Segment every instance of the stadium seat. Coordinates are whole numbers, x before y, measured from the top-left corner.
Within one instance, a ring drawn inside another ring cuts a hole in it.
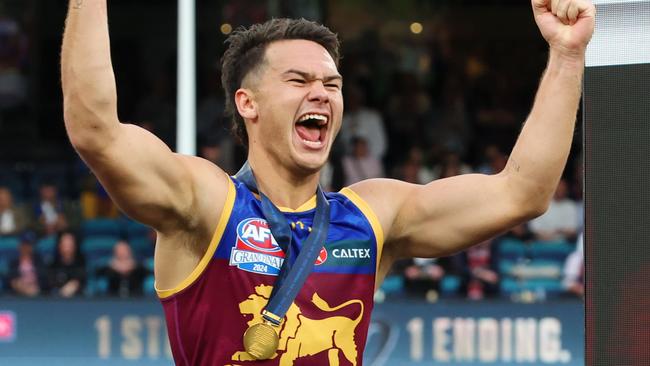
[[[4,237],[0,237],[0,257],[5,258],[12,258],[16,256],[18,252],[19,238],[15,236],[6,236]]]
[[[537,241],[532,243],[530,248],[531,252],[531,257],[537,259],[544,259],[551,260],[562,261],[575,249],[575,245],[573,245],[565,241]]]
[[[120,239],[115,236],[94,236],[92,237],[87,237],[83,242],[81,248],[82,253],[85,255],[87,260],[95,257],[106,256],[110,256],[113,250],[114,245]]]
[[[135,237],[131,239],[130,238],[129,243],[135,256],[140,259],[142,259],[153,256],[154,251],[154,247],[152,241],[147,237]]]
[[[154,277],[153,275],[149,275],[145,278],[143,286],[143,291],[146,296],[151,296],[156,295],[156,293],[154,285]]]
[[[513,269],[516,264],[517,263],[513,260],[503,259],[499,259],[498,263],[498,267],[499,273],[503,276],[511,276],[513,271]]]
[[[380,288],[387,294],[396,293],[402,291],[404,286],[404,278],[399,275],[388,275],[385,279]]]
[[[499,242],[498,247],[499,257],[503,259],[516,260],[520,258],[524,258],[526,256],[528,248],[526,243],[516,239],[504,239]]]
[[[106,278],[93,276],[89,276],[87,282],[85,292],[87,296],[102,296],[107,294],[108,288],[108,281]]]
[[[540,279],[518,280],[511,278],[504,278],[500,284],[501,294],[507,296],[511,296],[514,294],[519,294],[523,292],[528,292],[536,294],[541,297],[554,296],[559,294],[563,291],[562,282],[558,279]]]
[[[122,223],[123,228],[127,238],[130,242],[134,238],[148,237],[150,233],[151,229],[147,226],[139,223],[129,219],[125,219]]]
[[[55,255],[56,239],[57,239],[56,235],[51,235],[42,238],[37,241],[35,248],[36,251],[40,256],[46,263],[51,263]]]
[[[120,236],[121,232],[119,221],[111,219],[94,219],[90,220],[87,220],[82,223],[82,232],[85,237],[100,236]]]
[[[440,291],[442,295],[453,296],[457,294],[460,288],[461,284],[461,279],[459,276],[451,275],[445,275],[442,279],[440,283]]]
[[[143,259],[143,266],[149,271],[153,273],[154,269],[154,258],[152,257],[148,258],[147,257],[144,261]]]

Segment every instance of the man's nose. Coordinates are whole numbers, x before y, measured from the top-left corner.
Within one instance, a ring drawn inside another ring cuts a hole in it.
[[[323,103],[329,103],[329,97],[328,93],[324,84],[321,80],[315,80],[311,83],[308,98],[311,102],[312,101]]]

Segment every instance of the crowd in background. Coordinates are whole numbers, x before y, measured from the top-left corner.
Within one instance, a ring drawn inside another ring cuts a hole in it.
[[[320,180],[325,189],[334,191],[364,179],[387,177],[420,184],[468,173],[495,174],[502,170],[531,104],[545,59],[543,47],[533,43],[516,47],[506,44],[454,43],[443,28],[436,37],[424,43],[399,47],[383,44],[372,30],[344,42],[341,69],[344,79],[345,110],[341,131]],[[92,228],[95,223],[115,223],[114,227],[132,227],[81,161],[72,159],[45,163],[0,161],[0,294],[23,296],[139,296],[153,293],[152,262],[155,234],[146,228],[135,228],[139,234],[132,237],[127,229],[108,229],[110,235]],[[549,296],[582,296],[582,175],[580,157],[573,153],[547,214],[452,257],[432,259],[417,258],[397,263],[378,295],[378,301],[387,296],[412,296],[434,301],[441,297],[485,298],[504,297],[522,301],[541,300]],[[197,118],[198,154],[233,174],[245,158],[245,150],[230,137],[217,66],[200,72]],[[0,14],[0,131],[7,131],[7,123],[15,124],[24,109],[28,92],[28,39],[18,21]],[[162,72],[146,82],[147,92],[120,109],[122,120],[135,121],[174,148],[176,118],[174,72]],[[98,251],[89,250],[86,243],[101,236],[113,240]],[[132,85],[117,72],[120,90],[128,92]],[[116,47],[115,58],[120,59],[120,48]]]

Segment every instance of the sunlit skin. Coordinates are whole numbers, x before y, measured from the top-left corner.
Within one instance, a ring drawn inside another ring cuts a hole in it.
[[[326,163],[333,142],[340,129],[343,110],[342,79],[333,60],[325,48],[314,42],[303,40],[286,40],[271,43],[267,48],[263,65],[257,70],[249,74],[243,82],[244,86],[236,92],[235,97],[239,112],[245,120],[249,141],[249,160],[257,176],[264,176],[264,183],[260,183],[262,190],[269,193],[271,197],[276,196],[277,204],[289,206],[298,206],[310,198],[321,167]],[[305,143],[296,130],[296,123],[299,118],[308,113],[328,116],[328,122],[321,130],[321,146],[315,146]],[[272,187],[277,184],[283,184],[297,188],[294,192],[274,193]]]

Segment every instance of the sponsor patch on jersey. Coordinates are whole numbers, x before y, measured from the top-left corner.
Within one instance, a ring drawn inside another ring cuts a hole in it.
[[[237,228],[237,241],[236,246],[232,248],[230,259],[230,265],[249,272],[257,273],[267,275],[277,276],[279,272],[285,257],[284,253],[272,235],[267,221],[260,218],[249,218],[240,222]]]
[[[373,253],[367,241],[351,240],[345,240],[331,243],[328,243],[327,250],[327,262],[326,266],[330,267],[335,266],[374,266]]]
[[[240,222],[237,227],[237,242],[231,251],[229,264],[245,271],[266,275],[277,276],[279,273],[285,258],[285,254],[280,247],[273,236],[267,221],[260,218],[249,218]],[[328,251],[323,246],[314,264],[318,266],[326,262],[328,257]]]
[[[321,265],[326,262],[326,261],[328,257],[328,253],[324,246],[320,252],[315,262],[316,267],[317,266]]]

